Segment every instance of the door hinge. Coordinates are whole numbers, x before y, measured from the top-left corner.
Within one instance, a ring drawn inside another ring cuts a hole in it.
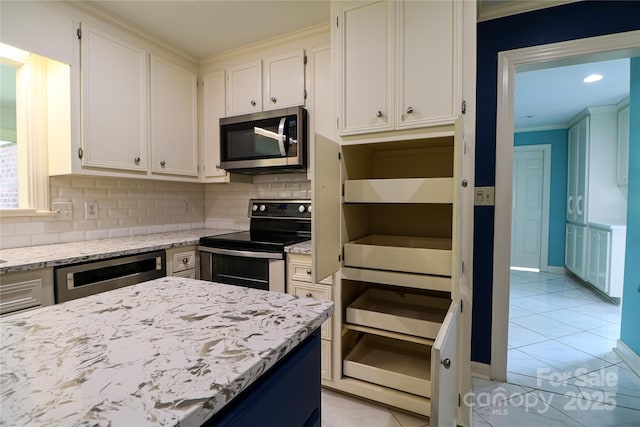
[[[80,40],[82,37],[82,31],[81,27],[78,27],[76,33],[77,38]]]
[[[339,118],[336,118],[336,128],[339,129]]]
[[[342,187],[342,197],[344,197],[345,193],[345,185],[343,182]]]
[[[461,264],[461,273],[464,273],[465,267],[464,261],[462,261]]]
[[[80,146],[80,148],[78,148],[78,155],[79,159],[82,159],[83,157],[83,150]]]
[[[461,405],[461,395],[462,394],[458,393],[458,407],[462,406]]]
[[[342,255],[339,254],[338,257],[338,262],[341,262],[342,260]]]
[[[303,64],[306,65],[307,65],[308,59],[307,55],[304,55],[303,60]]]
[[[461,112],[463,115],[466,114],[466,102],[464,99],[462,102],[461,108]]]
[[[460,303],[460,313],[464,312],[463,311],[463,301],[461,298]]]
[[[341,152],[338,152],[338,159],[341,160]]]
[[[305,88],[304,93],[304,99],[307,99],[307,91]]]
[[[336,27],[339,27],[339,16],[336,16]]]

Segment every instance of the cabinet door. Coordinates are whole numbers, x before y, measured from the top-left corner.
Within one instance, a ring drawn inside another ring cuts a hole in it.
[[[152,172],[166,174],[197,176],[197,90],[196,75],[190,71],[152,55],[151,60],[151,120]]]
[[[586,278],[589,283],[596,284],[598,276],[599,256],[600,241],[601,233],[599,230],[589,228],[588,235],[588,252]]]
[[[575,221],[580,224],[586,224],[588,217],[586,210],[588,203],[587,197],[588,193],[588,177],[589,133],[589,117],[585,117],[577,126],[578,132],[577,139],[576,172],[577,176],[576,183],[575,209],[576,213]]]
[[[575,225],[568,223],[566,225],[566,232],[565,255],[565,265],[570,271],[575,272]]]
[[[567,176],[567,202],[566,221],[576,221],[576,211],[575,207],[577,191],[577,178],[578,180],[577,172],[577,156],[578,134],[577,126],[574,126],[569,129],[568,136],[568,153]]]
[[[617,164],[617,184],[620,186],[624,186],[628,185],[629,153],[629,127],[630,123],[629,108],[628,106],[619,111],[618,116],[618,131]]]
[[[264,82],[265,86],[263,102],[263,110],[268,110],[303,105],[305,101],[304,94],[304,51],[300,50],[295,52],[265,59],[264,62]]]
[[[312,281],[316,283],[337,272],[340,267],[341,245],[340,235],[341,213],[341,174],[340,147],[337,143],[319,134],[315,134],[314,157],[315,161],[312,197],[312,224],[313,256]]]
[[[340,9],[339,23],[340,29],[339,73],[340,85],[339,126],[341,134],[353,134],[393,129],[392,89],[392,68],[393,64],[392,47],[393,2],[378,1],[366,3],[358,2],[349,3]]]
[[[597,273],[594,284],[605,293],[609,293],[610,262],[611,254],[611,233],[607,231],[602,230],[599,231],[598,250],[598,256],[595,262],[597,265]]]
[[[454,100],[457,106],[457,84],[458,76],[454,43],[456,39],[453,34],[457,30],[454,19],[454,9],[458,2],[446,1],[405,1],[396,3],[396,50],[397,54],[396,89],[396,128],[403,128],[424,126],[441,122],[451,122],[454,118]]]
[[[220,168],[220,134],[219,119],[225,116],[225,73],[223,69],[203,76],[204,83],[203,90],[203,107],[204,109],[202,117],[203,121],[203,141],[204,145],[203,150],[204,159],[203,164],[205,177],[222,177],[226,175],[226,171]]]
[[[575,261],[574,266],[575,270],[574,272],[579,278],[585,279],[586,275],[585,269],[586,247],[586,227],[577,225],[575,227]]]
[[[148,75],[147,54],[144,50],[109,35],[83,26],[83,35],[81,40],[82,128],[82,166],[138,171],[146,171],[148,162],[148,116]]]
[[[257,112],[262,111],[262,74],[260,61],[256,61],[251,63],[229,68],[227,71],[227,116],[232,116]]]
[[[458,425],[456,421],[458,396],[458,360],[457,335],[459,312],[459,305],[456,303],[451,306],[443,322],[442,326],[434,343],[431,356],[431,421],[430,425],[439,426],[453,426]]]

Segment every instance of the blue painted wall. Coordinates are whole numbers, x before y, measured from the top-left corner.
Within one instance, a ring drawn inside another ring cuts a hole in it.
[[[566,208],[567,185],[568,141],[568,129],[553,130],[516,133],[514,137],[514,146],[521,146],[551,144],[550,205],[549,210],[549,232],[548,265],[564,267]]]
[[[636,30],[640,30],[640,1],[584,1],[477,23],[477,104],[475,186],[495,186],[496,124],[497,98],[497,64],[498,52],[525,47]],[[491,330],[493,258],[494,207],[475,207],[474,212],[474,288],[473,297],[472,360],[484,363],[491,363]]]
[[[621,327],[621,340],[633,350],[636,354],[640,355],[640,334],[638,330],[640,323],[640,264],[637,260],[640,260],[640,57],[631,59],[630,123],[629,166],[629,183],[627,217],[627,233],[625,257],[625,271]]]

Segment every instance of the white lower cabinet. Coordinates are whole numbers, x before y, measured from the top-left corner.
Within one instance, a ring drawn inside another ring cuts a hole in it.
[[[624,278],[624,267],[626,239],[626,227],[590,223],[588,227],[588,256],[586,281],[603,293],[612,298],[621,298]]]
[[[333,288],[330,284],[312,283],[312,260],[310,255],[298,254],[290,254],[287,255],[287,279],[286,292],[300,297],[313,298],[324,300],[333,300]],[[327,381],[331,381],[333,368],[332,361],[332,353],[333,317],[330,317],[321,327],[321,375],[323,384]]]
[[[586,280],[587,274],[585,267],[585,262],[587,255],[586,247],[587,237],[586,226],[570,223],[566,223],[566,235],[565,258],[565,265],[569,270],[581,279]]]
[[[166,250],[166,272],[167,276],[183,277],[196,279],[199,275],[198,270],[198,258],[196,255],[196,246],[185,246],[183,247],[172,248]]]
[[[55,300],[54,296],[53,277],[53,271],[50,267],[46,269],[34,270],[4,274],[2,276],[0,284],[0,315],[4,315],[10,313],[14,313],[43,306],[53,305]]]

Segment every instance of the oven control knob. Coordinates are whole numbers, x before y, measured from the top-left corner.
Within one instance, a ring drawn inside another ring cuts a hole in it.
[[[303,205],[299,205],[298,210],[300,213],[304,213],[305,211],[305,206]]]
[[[264,205],[260,205],[259,210],[261,211],[259,212],[264,212],[266,210],[266,206]]]
[[[252,207],[252,211],[255,212],[258,210],[258,206],[257,204],[253,204]]]
[[[307,210],[310,214],[312,211],[312,207],[310,204],[307,209]]]

